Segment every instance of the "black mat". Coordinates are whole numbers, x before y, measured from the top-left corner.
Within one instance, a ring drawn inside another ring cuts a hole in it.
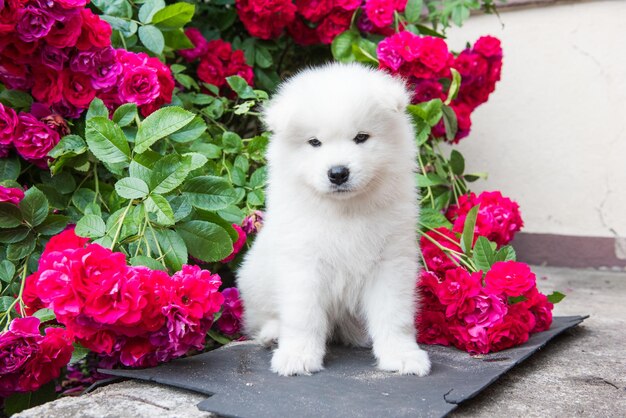
[[[199,409],[223,416],[248,417],[329,417],[413,416],[436,417],[445,416],[462,402],[473,397],[513,367],[537,351],[558,334],[581,323],[587,317],[572,316],[568,317],[555,317],[550,330],[533,335],[527,343],[515,348],[484,356],[471,357],[466,353],[450,347],[434,346],[423,346],[430,354],[433,365],[431,374],[427,377],[403,376],[376,370],[370,350],[339,347],[332,347],[325,359],[325,370],[310,376],[281,377],[269,371],[271,352],[250,342],[234,343],[211,352],[174,361],[154,368],[141,370],[101,370],[101,372],[113,375],[151,381],[199,392],[211,396],[198,405]]]

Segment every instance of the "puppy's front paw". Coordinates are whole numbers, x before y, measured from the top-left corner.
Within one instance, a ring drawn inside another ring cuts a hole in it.
[[[416,346],[417,347],[406,350],[388,350],[381,354],[378,359],[378,368],[382,370],[397,372],[406,375],[410,374],[420,376],[425,376],[430,372],[431,366],[428,353]]]
[[[323,369],[323,355],[321,356],[311,353],[306,350],[297,351],[278,348],[274,352],[271,363],[271,370],[276,373],[283,376],[302,375],[309,375]]]
[[[265,347],[269,347],[273,344],[278,340],[279,330],[279,322],[276,320],[270,320],[262,327],[259,333],[256,338],[258,343]]]

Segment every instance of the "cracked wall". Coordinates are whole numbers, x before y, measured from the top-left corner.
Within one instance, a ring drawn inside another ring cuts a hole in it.
[[[474,112],[472,132],[457,148],[466,156],[469,171],[489,171],[489,180],[473,184],[475,191],[499,189],[520,203],[527,232],[585,236],[622,237],[617,243],[626,257],[626,131],[626,35],[626,1],[595,1],[502,11],[500,20],[494,15],[473,16],[463,28],[450,30],[448,44],[455,50],[463,49],[466,41],[474,42],[480,35],[491,34],[502,39],[504,54],[503,78],[488,102]]]

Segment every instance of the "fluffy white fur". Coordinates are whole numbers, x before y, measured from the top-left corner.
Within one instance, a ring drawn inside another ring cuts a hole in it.
[[[410,98],[403,83],[381,72],[358,65],[332,64],[302,71],[284,83],[264,111],[265,121],[273,134],[268,148],[269,178],[265,223],[238,273],[238,282],[245,308],[244,320],[246,332],[267,347],[277,340],[278,347],[273,354],[271,369],[281,375],[308,374],[322,370],[327,341],[331,339],[357,346],[371,346],[380,369],[422,376],[430,373],[429,355],[417,346],[413,319],[416,308],[415,284],[418,271],[418,250],[415,231],[418,217],[417,194],[415,183],[415,149],[412,125],[404,110]],[[349,166],[349,181],[338,188],[330,183],[327,172],[331,166]],[[371,135],[366,142],[356,144],[353,139],[360,131]],[[323,144],[314,148],[308,142],[313,136]]]

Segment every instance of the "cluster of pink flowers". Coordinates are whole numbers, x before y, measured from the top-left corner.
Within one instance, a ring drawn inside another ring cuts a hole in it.
[[[552,305],[545,296],[537,290],[535,276],[526,264],[514,261],[496,262],[484,276],[482,272],[472,273],[461,267],[451,266],[444,270],[423,272],[418,283],[418,288],[422,298],[421,310],[416,317],[416,326],[419,332],[418,342],[430,344],[453,345],[458,348],[474,354],[484,354],[509,348],[526,342],[532,333],[548,330],[552,322]]]
[[[396,12],[404,12],[407,1],[405,0],[388,1],[384,0],[366,0],[364,5],[362,6],[364,13],[361,13],[357,22],[358,27],[362,32],[382,34],[388,36],[394,33],[392,26],[394,22],[394,17]]]
[[[59,115],[53,112],[46,106],[39,104],[34,104],[30,113],[22,112],[18,114],[11,108],[0,103],[0,158],[5,158],[13,147],[21,157],[41,168],[48,168],[48,159],[47,154],[60,140],[62,136],[67,135],[70,131],[66,121]]]
[[[457,117],[458,129],[453,142],[457,142],[469,134],[471,127],[471,114],[476,107],[486,101],[495,88],[495,84],[499,80],[502,63],[502,51],[499,39],[488,36],[479,38],[471,49],[464,50],[456,57],[451,53],[443,39],[427,36],[419,36],[407,31],[403,31],[388,37],[379,43],[377,51],[381,68],[405,78],[414,89],[413,104],[436,99],[445,99],[447,95],[440,80],[451,78],[451,67],[460,73],[462,80],[458,96],[450,105]],[[432,129],[435,136],[445,137],[445,125],[441,122]]]
[[[144,267],[131,267],[127,265],[124,254],[116,253],[97,244],[88,244],[87,240],[76,236],[72,230],[68,229],[50,240],[40,259],[38,271],[27,278],[23,298],[29,314],[43,307],[53,310],[58,321],[85,347],[99,354],[111,357],[130,367],[152,366],[182,355],[193,349],[202,349],[207,332],[213,323],[214,315],[219,311],[225,297],[218,291],[221,282],[220,277],[196,266],[184,265],[182,270],[170,276],[165,272]]]
[[[515,234],[523,228],[523,221],[520,213],[519,206],[516,202],[504,196],[499,191],[483,192],[477,196],[472,192],[467,195],[460,196],[458,200],[458,205],[451,205],[446,212],[446,216],[453,224],[453,231],[461,233],[463,230],[467,213],[476,205],[480,205],[475,228],[475,237],[479,236],[483,236],[493,242],[497,243],[499,247],[507,244],[513,239]]]
[[[194,45],[194,48],[177,51],[186,61],[191,62],[199,61],[197,72],[198,78],[202,81],[214,85],[222,90],[222,93],[229,94],[231,93],[226,81],[227,77],[235,75],[242,77],[249,85],[253,85],[254,74],[252,68],[246,62],[243,50],[233,50],[230,43],[219,39],[208,41],[197,28],[189,28],[184,32]]]
[[[65,117],[76,118],[86,109],[95,96],[102,97],[112,107],[125,102],[136,102],[140,107],[145,116],[164,103],[170,102],[174,85],[170,70],[157,59],[123,50],[114,50],[111,46],[110,37],[112,32],[110,25],[85,7],[87,0],[44,1],[40,0],[8,0],[0,11],[0,80],[9,88],[30,91],[36,100],[49,106],[55,112]]]
[[[0,333],[0,398],[8,396],[16,392],[30,392],[58,377],[61,369],[69,362],[73,351],[72,339],[66,330],[59,328],[47,328],[44,336],[39,332],[40,319],[33,317],[13,319],[7,331]]]

